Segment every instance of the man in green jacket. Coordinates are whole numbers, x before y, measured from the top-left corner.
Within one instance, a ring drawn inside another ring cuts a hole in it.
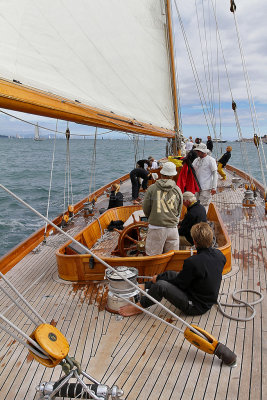
[[[163,178],[157,180],[155,184],[151,185],[146,192],[143,203],[143,211],[149,222],[148,231],[146,242],[146,253],[148,256],[160,254],[173,250],[179,250],[179,238],[177,226],[179,221],[183,202],[182,193],[173,178],[177,173],[175,164],[171,162],[166,162],[160,172],[162,177]]]

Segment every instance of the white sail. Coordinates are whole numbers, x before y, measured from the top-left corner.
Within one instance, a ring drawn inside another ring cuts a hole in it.
[[[174,114],[172,100],[170,71],[166,41],[166,18],[163,0],[76,0],[10,0],[0,2],[0,51],[1,55],[0,76],[5,79],[20,81],[23,84],[64,96],[73,100],[78,100],[88,105],[169,129],[174,128]]]

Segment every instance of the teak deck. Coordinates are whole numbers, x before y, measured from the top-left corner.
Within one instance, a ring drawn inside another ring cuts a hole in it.
[[[30,253],[13,268],[6,275],[17,288],[46,321],[57,326],[67,338],[70,344],[70,356],[74,356],[81,363],[84,370],[102,383],[110,385],[116,384],[125,391],[123,398],[129,400],[161,400],[196,399],[258,400],[267,398],[267,335],[266,296],[262,303],[256,305],[256,315],[253,321],[239,322],[224,317],[215,305],[209,312],[199,317],[181,317],[200,326],[234,351],[237,355],[237,367],[232,369],[222,364],[218,358],[198,350],[185,340],[184,336],[162,323],[144,314],[129,318],[119,319],[105,310],[107,291],[103,282],[81,284],[63,281],[58,278],[55,251],[66,241],[62,234],[56,234],[49,237],[46,244],[40,246],[40,251]],[[232,302],[230,294],[237,289],[256,289],[266,295],[266,278],[267,241],[266,220],[262,199],[258,197],[256,208],[242,209],[243,188],[234,191],[231,187],[231,175],[227,171],[227,179],[213,200],[219,210],[232,242],[232,272],[224,276],[221,287],[221,301]],[[34,389],[40,382],[55,380],[60,376],[61,368],[49,369],[42,366],[32,359],[25,348],[0,330],[0,400],[38,400]],[[28,334],[33,331],[33,324],[27,320],[17,308],[13,307],[4,315]],[[157,306],[150,309],[165,320],[185,329],[179,321],[175,321]],[[68,233],[75,235],[88,223],[81,215],[77,219],[78,224],[75,228],[70,225]],[[234,316],[250,315],[245,308],[231,308],[227,310]],[[7,309],[11,302],[0,292],[1,312]],[[130,189],[129,181],[122,184],[122,192],[129,197]],[[246,294],[241,297],[250,300],[254,300],[254,295]],[[100,208],[108,201],[104,197],[99,203]],[[174,306],[169,307],[174,312]]]

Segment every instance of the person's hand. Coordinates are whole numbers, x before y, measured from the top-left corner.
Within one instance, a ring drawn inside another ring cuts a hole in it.
[[[151,280],[153,284],[154,283],[155,285],[157,278],[158,275],[154,275]]]
[[[217,194],[216,193],[216,189],[211,189],[211,195]]]

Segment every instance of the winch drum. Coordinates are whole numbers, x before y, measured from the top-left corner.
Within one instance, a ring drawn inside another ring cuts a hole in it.
[[[106,278],[108,281],[109,290],[106,308],[109,311],[113,313],[118,313],[120,307],[127,305],[129,303],[125,299],[135,302],[135,300],[139,293],[139,290],[132,287],[129,283],[124,280],[117,274],[110,270],[106,270]],[[117,271],[123,276],[129,280],[133,283],[137,285],[138,284],[137,280],[138,272],[137,268],[121,266],[117,267]]]

